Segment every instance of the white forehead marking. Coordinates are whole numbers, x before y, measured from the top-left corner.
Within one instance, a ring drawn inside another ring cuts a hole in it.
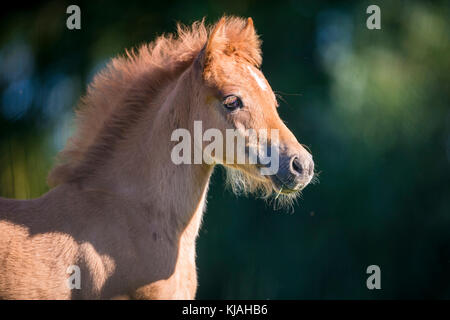
[[[255,72],[254,72],[250,66],[247,66],[247,67],[250,72],[250,73],[256,81],[261,88],[261,89],[265,91],[267,90],[267,86],[264,80]]]

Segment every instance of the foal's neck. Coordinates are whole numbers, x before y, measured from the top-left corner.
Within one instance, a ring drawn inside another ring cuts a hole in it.
[[[195,74],[191,66],[179,77],[168,84],[150,104],[147,111],[134,128],[130,128],[126,138],[118,143],[112,156],[98,171],[94,178],[87,185],[93,189],[100,188],[143,204],[149,208],[149,214],[164,220],[171,230],[179,235],[183,232],[188,234],[190,239],[195,240],[200,223],[210,177],[213,167],[205,164],[195,165],[175,165],[171,159],[171,150],[174,144],[171,140],[171,133],[178,128],[186,128],[190,130],[195,119],[195,114],[188,113],[197,107],[198,101],[194,101],[195,91],[200,89],[195,86]]]

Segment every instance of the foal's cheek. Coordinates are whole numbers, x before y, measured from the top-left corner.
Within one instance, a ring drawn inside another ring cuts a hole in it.
[[[205,104],[209,106],[213,106],[215,103],[217,99],[213,96],[211,95],[207,95],[205,99]]]
[[[250,129],[256,129],[255,124],[253,120],[252,114],[246,110],[241,110],[241,111],[235,114],[232,119],[234,124],[235,128],[243,130]]]

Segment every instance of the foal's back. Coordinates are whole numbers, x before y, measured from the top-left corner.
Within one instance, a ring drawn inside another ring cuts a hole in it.
[[[178,239],[161,238],[161,223],[156,216],[152,219],[143,218],[151,208],[144,208],[139,204],[102,191],[82,191],[71,185],[62,185],[53,189],[41,198],[30,200],[15,200],[0,198],[0,299],[99,299],[119,297],[142,298],[170,298],[175,290],[175,270],[181,267],[186,259],[178,255]],[[70,289],[67,283],[69,276],[68,267],[77,265],[81,271],[81,290]]]
[[[62,264],[66,261],[73,259],[76,245],[71,237],[66,234],[57,232],[41,233],[47,223],[52,224],[49,212],[41,211],[46,199],[41,198],[33,200],[15,200],[0,198],[0,298],[5,299],[69,299],[70,295],[67,285],[59,280],[66,276]]]
[[[0,198],[0,298],[7,299],[65,299],[76,298],[79,293],[83,293],[79,298],[99,298],[101,294],[100,289],[106,280],[108,273],[105,269],[104,257],[92,247],[92,243],[108,243],[114,247],[114,242],[100,238],[104,235],[101,231],[106,219],[101,213],[108,209],[101,194],[76,192],[71,186],[61,186],[52,190],[41,198],[30,200],[15,200]],[[84,278],[82,291],[72,291],[67,284],[67,280],[70,276],[66,269],[74,264],[81,268]],[[116,225],[113,218],[109,223],[109,227]]]

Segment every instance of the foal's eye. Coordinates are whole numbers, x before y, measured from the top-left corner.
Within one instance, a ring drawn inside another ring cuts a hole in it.
[[[232,95],[230,95],[224,98],[226,99],[223,100],[223,104],[225,108],[231,111],[241,108],[242,108],[243,104],[241,99],[239,97]]]

